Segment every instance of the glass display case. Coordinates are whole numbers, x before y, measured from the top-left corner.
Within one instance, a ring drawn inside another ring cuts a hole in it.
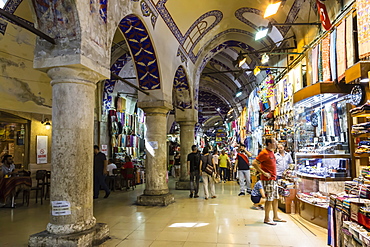
[[[325,93],[316,95],[302,100],[298,102],[294,105],[295,122],[294,126],[294,154],[296,166],[296,172],[297,180],[296,185],[299,202],[299,212],[302,217],[318,225],[325,227],[327,226],[327,208],[329,205],[329,195],[339,193],[344,190],[344,181],[351,180],[351,155],[350,151],[348,126],[350,126],[348,114],[349,108],[346,97],[342,94]]]

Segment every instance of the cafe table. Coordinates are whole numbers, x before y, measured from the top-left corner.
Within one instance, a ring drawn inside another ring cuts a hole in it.
[[[7,204],[8,200],[11,200],[11,208],[14,208],[15,206],[14,202],[14,198],[17,192],[25,190],[31,190],[32,182],[31,177],[27,177],[21,176],[20,177],[16,176],[14,177],[4,178],[0,178],[0,201],[6,204]]]

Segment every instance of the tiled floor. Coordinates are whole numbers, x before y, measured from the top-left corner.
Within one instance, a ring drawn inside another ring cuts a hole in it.
[[[276,226],[269,226],[262,223],[264,212],[250,209],[251,203],[249,196],[238,197],[238,186],[236,182],[231,182],[216,185],[217,198],[206,201],[202,196],[196,199],[188,197],[188,191],[180,191],[174,190],[174,182],[170,181],[170,190],[175,196],[176,202],[166,207],[146,207],[134,205],[136,197],[143,192],[144,186],[140,185],[133,191],[113,191],[108,199],[100,199],[94,200],[94,214],[98,222],[103,222],[109,225],[111,238],[102,246],[117,246],[121,247],[128,246],[138,247],[142,246],[161,247],[167,246],[200,247],[224,247],[228,246],[269,247],[287,246],[302,247],[326,247],[326,229],[319,228],[308,224],[310,230],[306,229],[289,215],[281,213],[281,218],[286,219],[288,223],[280,223]],[[26,246],[29,235],[45,230],[49,217],[49,200],[43,205],[35,204],[33,199],[28,207],[19,207],[15,209],[0,208],[0,246]]]

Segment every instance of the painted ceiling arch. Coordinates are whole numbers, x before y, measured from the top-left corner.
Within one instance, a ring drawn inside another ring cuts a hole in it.
[[[157,59],[153,45],[150,37],[145,26],[138,16],[131,14],[122,19],[120,23],[119,22],[119,27],[126,39],[129,45],[132,56],[135,62],[137,74],[138,79],[140,88],[147,90],[160,89],[160,77]]]
[[[173,96],[174,100],[173,104],[184,109],[189,109],[192,107],[192,103],[190,89],[187,75],[183,66],[179,66],[177,70],[176,71],[174,78],[173,87],[174,94]]]

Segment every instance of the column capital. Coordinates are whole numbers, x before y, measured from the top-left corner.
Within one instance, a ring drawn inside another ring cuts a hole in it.
[[[184,109],[184,111],[183,111],[176,109],[175,116],[175,121],[179,123],[182,122],[198,122],[198,114],[197,110],[193,109]]]
[[[102,75],[97,72],[83,66],[79,66],[78,65],[74,66],[66,66],[56,67],[50,68],[47,72],[48,76],[52,79],[51,84],[52,86],[59,83],[67,83],[82,84],[89,85],[95,87],[96,87],[96,83],[100,80],[105,79]]]
[[[146,114],[167,114],[167,112],[173,109],[172,104],[164,100],[159,100],[157,101],[153,101],[149,102],[149,101],[142,102],[138,102],[138,106],[139,108],[143,109]]]
[[[186,120],[182,120],[178,121],[175,121],[181,126],[190,126],[194,127],[197,122],[198,121]]]

